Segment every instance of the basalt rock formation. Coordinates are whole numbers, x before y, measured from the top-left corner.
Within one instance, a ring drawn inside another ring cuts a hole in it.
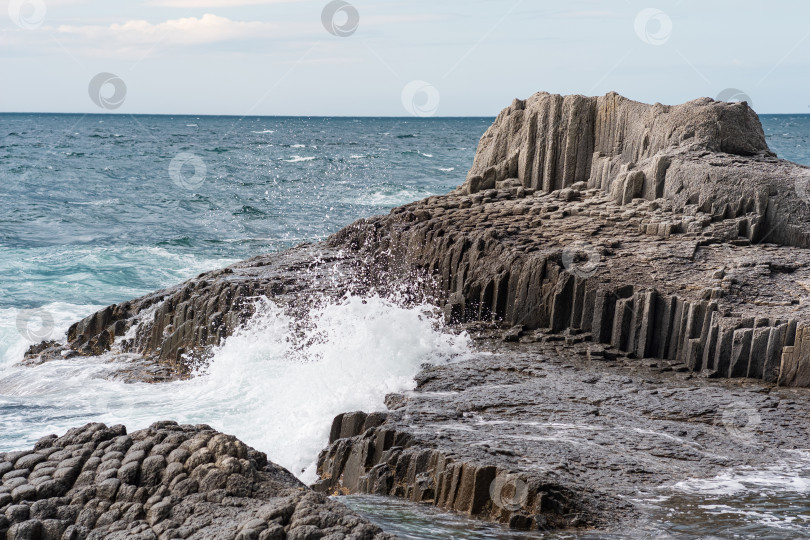
[[[0,454],[0,538],[53,540],[193,538],[204,539],[304,540],[318,538],[380,540],[394,539],[336,502],[309,490],[287,471],[268,461],[266,456],[230,436],[219,433],[207,426],[180,426],[173,422],[159,422],[146,429],[127,434],[124,427],[92,424],[71,430],[62,437],[44,437],[32,450]]]
[[[807,225],[810,215],[806,201],[796,196],[797,180],[801,179],[799,190],[805,190],[810,170],[788,162],[773,160],[757,115],[744,103],[723,103],[706,98],[675,106],[648,105],[632,101],[613,93],[601,97],[563,96],[539,93],[524,101],[517,100],[499,115],[492,127],[482,137],[474,163],[461,192],[471,194],[496,187],[499,181],[515,179],[524,187],[547,192],[570,187],[579,182],[610,194],[617,204],[625,204],[636,198],[668,200],[679,213],[693,205],[703,213],[720,219],[743,213],[755,213],[758,218],[746,234],[754,243],[764,240],[783,245],[810,247]]]
[[[328,446],[317,460],[321,479],[313,489],[333,494],[360,492],[394,496],[496,521],[518,529],[546,530],[575,527],[618,533],[620,538],[657,538],[696,537],[696,529],[681,526],[715,520],[705,496],[690,496],[679,488],[679,482],[705,482],[717,490],[718,484],[706,479],[719,478],[723,487],[741,470],[756,471],[757,478],[765,478],[776,470],[790,470],[810,434],[810,396],[805,389],[781,388],[764,383],[698,378],[683,365],[660,360],[640,361],[581,340],[581,333],[563,339],[536,332],[512,342],[502,342],[499,329],[472,328],[484,353],[467,362],[425,368],[417,377],[416,391],[387,397],[387,413],[352,412],[336,417]],[[779,537],[805,536],[801,526],[780,532]],[[722,497],[711,502],[733,504]]]
[[[32,364],[56,358],[105,355],[125,356],[127,361],[121,368],[120,378],[160,382],[188,375],[189,369],[205,359],[207,351],[248,321],[254,313],[257,298],[268,298],[300,315],[320,297],[338,297],[350,290],[364,291],[375,279],[355,279],[364,273],[355,256],[320,245],[304,245],[280,253],[255,257],[223,269],[205,273],[182,284],[106,308],[72,325],[67,334],[67,343],[46,342],[29,349],[24,362]]]
[[[777,158],[768,148],[758,117],[745,103],[720,103],[705,98],[677,106],[645,105],[611,94],[595,98],[538,94],[505,109],[483,137],[467,181],[455,191],[393,209],[389,215],[360,220],[322,242],[256,258],[219,271],[203,274],[181,285],[103,310],[70,327],[66,343],[44,343],[28,351],[27,363],[79,355],[120,354],[156,367],[140,377],[155,381],[181,375],[248,320],[262,295],[301,315],[313,299],[405,285],[415,299],[426,298],[443,308],[448,321],[460,328],[496,325],[510,348],[510,357],[482,357],[475,363],[451,365],[435,384],[421,379],[418,398],[391,396],[389,416],[346,415],[336,421],[329,447],[319,460],[320,490],[331,493],[364,492],[401,496],[525,528],[602,526],[607,515],[635,512],[628,498],[639,486],[650,488],[668,479],[709,476],[726,466],[754,464],[762,451],[730,445],[717,424],[734,395],[732,379],[756,379],[743,401],[764,418],[788,398],[759,403],[759,394],[810,386],[810,169]],[[550,395],[568,420],[584,415],[599,433],[559,439],[546,434],[527,446],[535,418],[547,432],[553,417],[544,405]],[[800,423],[774,420],[762,444],[776,447],[768,459],[780,459],[785,448],[797,448],[807,431]],[[673,382],[646,375],[622,378],[589,374],[595,363],[618,357],[627,372],[655,370],[701,380]],[[569,357],[581,380],[543,366]],[[587,454],[574,447],[584,438],[592,448]],[[556,344],[536,352],[534,342],[546,340]],[[614,390],[625,383],[637,400]],[[491,488],[511,484],[511,496]],[[659,385],[666,386],[667,399],[657,398]],[[606,414],[610,429],[593,418]],[[436,409],[420,405],[436,397]]]
[[[498,320],[519,330],[543,328],[553,333],[576,329],[591,339],[636,356],[674,360],[715,377],[746,377],[795,386],[810,386],[810,354],[807,305],[810,220],[807,192],[810,169],[777,158],[768,150],[757,116],[745,103],[731,104],[704,99],[673,107],[643,105],[612,94],[597,98],[539,94],[506,108],[483,138],[467,182],[455,192],[394,209],[389,216],[362,220],[332,237],[331,246],[352,245],[364,256],[397,267],[416,268],[435,278],[444,294],[448,315],[453,321]]]
[[[420,437],[411,426],[397,428],[394,423],[383,425],[388,419],[386,414],[358,412],[339,415],[334,419],[328,448],[318,457],[318,472],[321,479],[313,488],[328,493],[362,493],[394,496],[421,503],[430,503],[440,508],[503,523],[514,529],[545,530],[599,525],[602,514],[607,514],[605,501],[598,501],[591,495],[537,475],[525,480],[513,472],[514,468],[493,462],[491,456],[481,457],[460,456],[455,445],[439,448],[430,436]],[[402,396],[393,396],[388,401],[397,400],[395,407],[400,409],[408,400]],[[514,451],[501,448],[500,452],[514,455]],[[435,420],[444,415],[433,410]],[[449,418],[457,419],[455,409]]]
[[[351,286],[369,287],[383,275],[418,284],[417,288],[446,309],[451,321],[496,320],[528,330],[543,328],[554,334],[570,329],[635,356],[675,360],[714,377],[751,377],[784,385],[810,386],[810,332],[805,298],[810,288],[810,188],[810,169],[777,158],[769,151],[757,115],[744,103],[724,103],[703,99],[676,106],[638,104],[614,94],[595,98],[538,94],[505,109],[481,140],[475,161],[465,184],[455,191],[394,209],[390,215],[361,220],[321,243],[255,259],[203,275],[182,285],[106,309],[71,327],[66,345],[44,344],[29,351],[30,361],[75,354],[133,353],[156,360],[173,374],[183,370],[189,357],[199,358],[251,316],[255,298],[263,295],[294,308],[315,291],[338,297]]]

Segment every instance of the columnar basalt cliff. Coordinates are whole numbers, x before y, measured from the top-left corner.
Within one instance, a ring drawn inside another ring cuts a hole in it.
[[[539,93],[524,101],[517,100],[500,114],[493,125],[482,138],[474,163],[461,192],[471,194],[496,187],[501,180],[516,179],[524,187],[548,192],[569,187],[579,182],[611,194],[617,204],[625,204],[638,197],[651,200],[666,198],[679,213],[694,205],[703,213],[722,218],[752,210],[760,217],[749,235],[758,242],[766,235],[768,241],[780,244],[808,247],[810,242],[806,223],[810,217],[806,202],[796,196],[796,181],[808,169],[772,159],[758,116],[744,103],[721,103],[706,98],[675,106],[648,105],[632,101],[613,93],[601,97],[563,96]]]
[[[351,244],[367,256],[396,265],[416,267],[437,279],[446,295],[448,313],[454,321],[494,319],[526,329],[544,328],[553,333],[575,331],[636,356],[674,360],[715,377],[751,377],[785,385],[810,386],[810,352],[803,342],[808,278],[810,215],[805,190],[810,177],[810,169],[778,159],[769,151],[756,115],[745,103],[731,104],[704,99],[673,107],[643,105],[612,94],[597,98],[540,94],[505,109],[481,140],[476,160],[465,184],[452,194],[393,209],[390,216],[361,221],[330,239],[333,246]]]
[[[452,322],[493,319],[528,330],[573,331],[636,356],[674,360],[714,377],[751,377],[785,385],[810,386],[810,345],[805,344],[805,324],[809,319],[805,300],[810,284],[810,169],[777,158],[769,151],[757,115],[744,103],[724,103],[703,99],[676,106],[640,104],[614,94],[592,98],[539,93],[504,110],[483,137],[467,181],[457,191],[394,209],[390,215],[359,221],[324,242],[254,259],[220,271],[208,273],[177,287],[103,310],[70,328],[67,346],[46,343],[29,351],[32,361],[65,354],[136,353],[161,362],[171,373],[182,371],[188,358],[198,358],[241,325],[253,313],[253,300],[262,295],[294,308],[315,291],[338,297],[350,287],[369,288],[382,274],[413,282],[415,276],[428,277],[414,286],[445,307]]]

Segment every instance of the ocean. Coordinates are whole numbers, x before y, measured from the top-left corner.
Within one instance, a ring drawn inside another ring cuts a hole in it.
[[[0,119],[0,451],[25,448],[42,436],[91,421],[122,423],[135,430],[161,418],[209,425],[242,438],[306,481],[314,480],[313,461],[325,444],[332,416],[347,410],[382,410],[385,393],[410,390],[421,364],[462,357],[471,349],[468,338],[443,331],[433,318],[430,306],[402,307],[384,298],[351,298],[313,313],[314,331],[327,338],[306,351],[310,362],[293,361],[284,337],[292,322],[270,302],[246,329],[220,346],[208,371],[195,379],[163,385],[130,384],[104,379],[111,365],[97,358],[55,362],[31,368],[16,367],[27,347],[44,339],[61,339],[70,324],[108,304],[124,301],[251,256],[325,238],[351,222],[433,194],[444,194],[463,182],[480,138],[493,119],[322,118],[1,114]],[[718,479],[707,492],[698,485],[685,485],[682,492],[709,502],[688,512],[728,528],[741,527],[739,535],[778,535],[792,530],[791,509],[810,492],[810,462],[798,461],[794,470],[774,472],[774,480]],[[425,510],[359,496],[350,503],[407,538],[492,538],[506,533],[487,531],[473,537],[468,524],[444,523]],[[810,165],[810,115],[763,115],[762,120],[770,147],[781,157]],[[679,523],[665,512],[657,524],[674,535],[700,531],[699,524]],[[730,513],[736,516],[731,526],[716,516]]]

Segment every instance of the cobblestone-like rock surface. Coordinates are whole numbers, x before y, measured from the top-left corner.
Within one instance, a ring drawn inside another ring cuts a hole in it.
[[[62,437],[44,437],[30,450],[0,454],[0,537],[12,540],[152,539],[331,540],[391,540],[395,537],[385,534],[340,504],[308,489],[287,471],[269,462],[264,454],[249,447],[233,437],[219,433],[206,426],[180,426],[173,422],[159,422],[146,429],[127,434],[124,427],[93,424],[71,430]]]

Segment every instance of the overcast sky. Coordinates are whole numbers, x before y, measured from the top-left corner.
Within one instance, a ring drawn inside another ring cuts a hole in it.
[[[636,100],[673,104],[703,96],[735,96],[727,99],[748,98],[759,113],[810,113],[810,2],[804,0],[736,1],[718,0],[380,0],[334,4],[321,0],[0,0],[0,111],[269,115],[492,116],[515,99],[540,91],[595,95],[614,90]]]

